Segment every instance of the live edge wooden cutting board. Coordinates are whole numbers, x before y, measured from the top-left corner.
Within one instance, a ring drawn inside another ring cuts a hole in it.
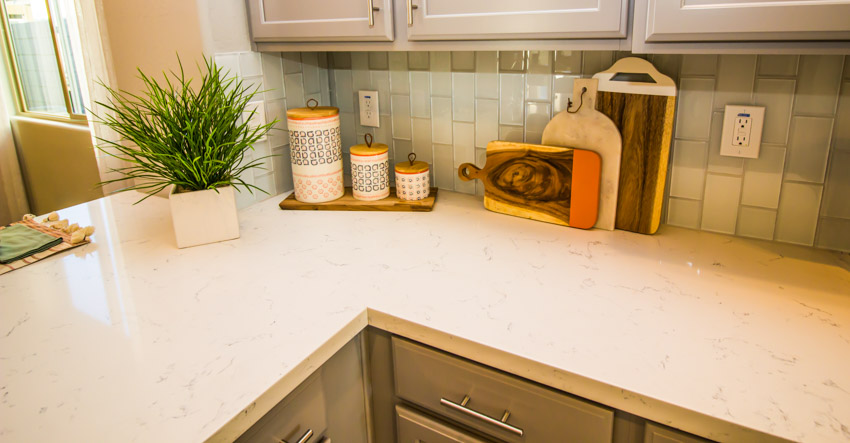
[[[458,170],[459,178],[465,181],[481,178],[485,187],[484,203],[486,208],[493,211],[536,220],[585,229],[593,227],[597,219],[601,161],[599,155],[594,152],[567,148],[499,141],[492,141],[487,146],[485,167],[479,168],[469,163],[462,164]]]
[[[597,110],[608,116],[616,125],[622,135],[622,151],[615,228],[646,234],[655,234],[660,222],[676,101],[676,87],[672,79],[662,74],[648,61],[638,58],[625,58],[618,61],[609,69],[593,76],[599,81],[596,102]]]

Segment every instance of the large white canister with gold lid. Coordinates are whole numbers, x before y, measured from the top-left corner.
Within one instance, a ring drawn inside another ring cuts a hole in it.
[[[397,197],[401,200],[413,201],[425,199],[429,196],[430,190],[430,173],[428,163],[421,161],[415,161],[416,156],[414,153],[410,153],[407,161],[400,162],[395,165],[396,189]]]
[[[316,203],[331,201],[342,197],[344,193],[343,166],[340,131],[339,110],[335,107],[319,106],[315,99],[310,99],[305,108],[295,108],[287,110],[287,123],[290,136],[291,161],[295,196],[299,202]],[[310,106],[310,102],[315,102],[315,106]]]
[[[388,145],[380,143],[372,143],[372,134],[365,134],[365,143],[350,147],[351,165],[352,191],[354,199],[368,201],[374,201],[388,197],[390,193],[388,163]]]

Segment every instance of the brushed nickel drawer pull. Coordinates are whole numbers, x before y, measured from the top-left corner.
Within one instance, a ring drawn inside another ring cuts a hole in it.
[[[312,429],[308,429],[297,441],[296,443],[307,443],[313,435],[313,433]],[[280,439],[280,443],[289,443],[284,440]]]
[[[489,424],[491,424],[515,434],[519,436],[523,436],[524,432],[523,430],[507,423],[507,421],[510,416],[510,412],[506,409],[501,419],[497,419],[476,411],[466,406],[470,400],[470,396],[466,395],[460,404],[454,402],[445,398],[440,399],[441,404],[481,420]]]

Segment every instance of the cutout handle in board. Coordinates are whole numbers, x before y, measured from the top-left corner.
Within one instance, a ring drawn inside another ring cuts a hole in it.
[[[675,82],[669,77],[659,72],[649,61],[635,57],[628,57],[619,60],[606,70],[596,74],[592,77],[598,80],[598,90],[601,91],[648,95],[667,96],[676,96],[677,91]]]

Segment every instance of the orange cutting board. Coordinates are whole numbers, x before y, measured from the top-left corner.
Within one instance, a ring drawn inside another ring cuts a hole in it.
[[[584,229],[592,228],[597,221],[601,167],[601,159],[597,153],[587,150],[500,141],[492,141],[487,146],[486,163],[482,169],[466,162],[458,168],[458,176],[465,181],[481,179],[485,188],[484,203],[486,208],[493,211],[515,216]]]

